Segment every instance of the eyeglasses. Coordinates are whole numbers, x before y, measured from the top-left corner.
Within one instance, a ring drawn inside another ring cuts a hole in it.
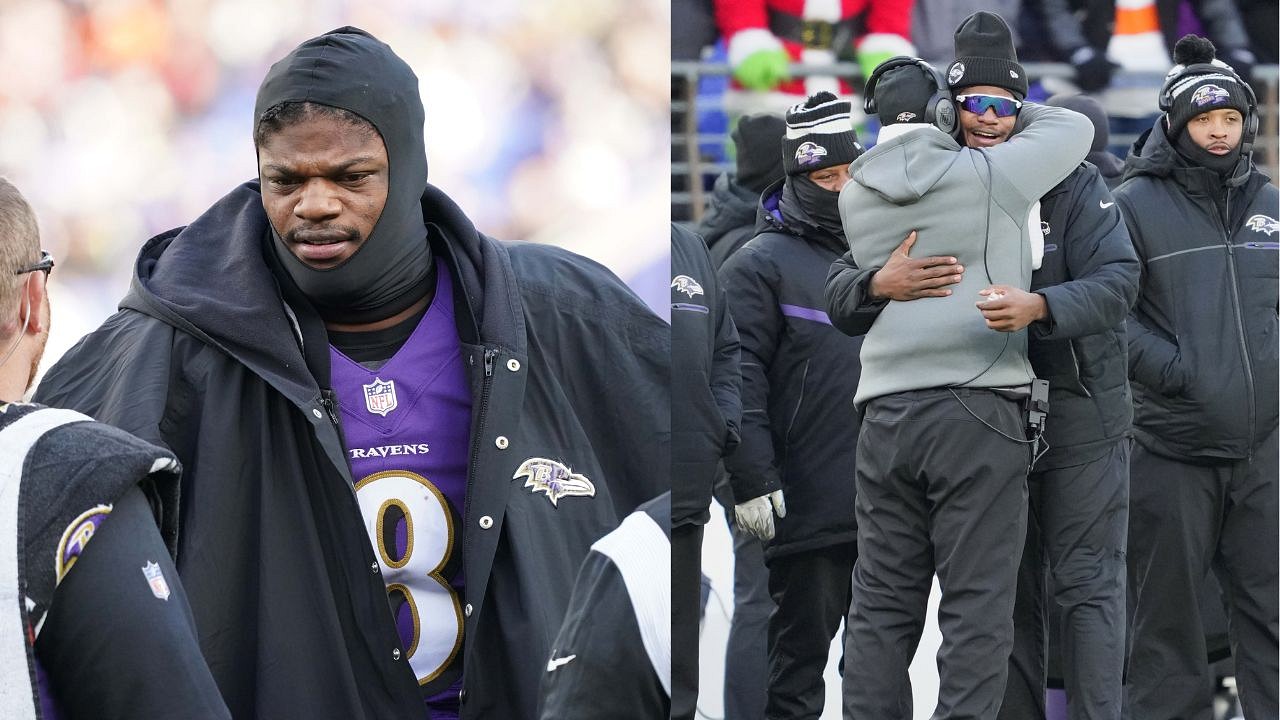
[[[1023,103],[1006,97],[978,94],[970,94],[966,95],[957,95],[955,99],[964,110],[980,115],[985,113],[987,109],[994,109],[997,117],[1009,117],[1017,114]]]
[[[46,279],[56,264],[52,255],[46,251],[41,251],[40,259],[35,263],[19,270],[15,271],[16,276],[39,271],[45,272]]]

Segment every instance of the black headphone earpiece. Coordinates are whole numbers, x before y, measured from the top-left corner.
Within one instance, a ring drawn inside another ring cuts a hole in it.
[[[1190,76],[1215,73],[1227,75],[1235,79],[1244,90],[1250,108],[1244,117],[1240,148],[1242,157],[1246,157],[1252,153],[1253,147],[1260,125],[1256,96],[1251,86],[1235,72],[1234,68],[1208,63],[1196,63],[1187,66],[1166,80],[1161,89],[1158,99],[1159,109],[1167,115],[1173,107],[1173,87]]]
[[[874,95],[875,87],[884,73],[897,68],[914,65],[922,68],[933,81],[935,89],[926,104],[924,121],[933,125],[948,135],[954,134],[957,122],[957,115],[949,85],[942,73],[923,59],[904,56],[897,56],[885,61],[875,68],[864,87],[864,112],[869,115],[878,113]]]

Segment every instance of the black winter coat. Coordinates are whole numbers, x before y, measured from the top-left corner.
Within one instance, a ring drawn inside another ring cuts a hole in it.
[[[833,327],[824,310],[823,292],[828,269],[842,250],[829,240],[810,240],[824,236],[802,217],[783,218],[777,208],[781,181],[765,191],[757,226],[758,235],[728,259],[720,272],[742,343],[743,415],[741,445],[725,460],[736,503],[783,488],[788,516],[776,519],[776,536],[766,546],[766,558],[852,541],[857,537],[854,516],[854,465],[860,423],[852,402],[860,373],[861,337],[848,337]]]
[[[1151,451],[1179,459],[1237,460],[1250,457],[1253,447],[1278,426],[1278,353],[1277,318],[1280,193],[1255,166],[1225,182],[1217,173],[1182,158],[1165,138],[1161,119],[1137,141],[1126,162],[1126,179],[1115,193],[1143,268],[1140,296],[1128,324],[1129,370],[1134,389],[1136,439]]]
[[[672,527],[708,522],[712,488],[722,456],[738,444],[742,410],[739,336],[728,310],[726,298],[702,239],[672,223],[671,286],[672,390],[671,395],[672,459]]]
[[[1036,464],[1037,470],[1077,465],[1100,456],[1117,440],[1130,435],[1132,408],[1127,372],[1125,318],[1137,297],[1140,267],[1118,208],[1096,166],[1084,163],[1040,200],[1045,251],[1041,267],[1033,272],[1030,289],[1045,296],[1050,316],[1047,322],[1034,322],[1028,329],[1029,358],[1037,377],[1050,381],[1050,406],[1045,438],[1051,448]]]
[[[256,181],[238,187],[189,226],[155,237],[144,246],[123,308],[58,361],[39,386],[41,401],[78,409],[173,450],[184,465],[178,568],[189,595],[203,652],[234,717],[367,719],[423,717],[427,712],[414,675],[402,657],[384,583],[352,487],[325,367],[318,377],[311,368],[328,353],[324,326],[310,308],[285,303],[264,257],[270,255],[267,221]],[[430,186],[422,198],[430,242],[454,275],[458,328],[474,400],[462,556],[466,580],[462,718],[534,718],[538,683],[567,604],[574,577],[591,544],[639,504],[669,487],[668,327],[601,265],[564,251],[535,244],[500,244],[480,234],[446,195]],[[513,477],[524,460],[535,457],[559,460],[595,483],[595,497],[563,499],[556,507]]]

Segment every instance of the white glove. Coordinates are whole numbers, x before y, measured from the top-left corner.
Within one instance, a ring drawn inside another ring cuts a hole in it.
[[[775,531],[773,516],[775,510],[779,518],[786,516],[786,508],[782,490],[780,489],[771,493],[746,501],[735,506],[735,514],[736,524],[744,531],[762,540],[770,540],[774,537]]]

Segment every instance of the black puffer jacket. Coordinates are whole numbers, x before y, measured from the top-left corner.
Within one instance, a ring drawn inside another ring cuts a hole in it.
[[[828,268],[844,249],[835,238],[800,217],[783,218],[778,209],[781,180],[764,192],[756,237],[730,257],[720,272],[742,343],[743,405],[742,442],[726,462],[737,503],[783,488],[788,516],[777,520],[775,537],[766,547],[766,558],[853,540],[857,536],[854,518],[854,467],[859,421],[852,402],[860,373],[859,354],[863,338],[846,336],[829,323],[823,297]]]
[[[1232,460],[1250,457],[1253,447],[1277,426],[1277,313],[1280,194],[1254,166],[1225,182],[1217,173],[1181,158],[1164,135],[1162,119],[1136,142],[1126,162],[1126,181],[1114,192],[1144,270],[1139,298],[1128,324],[1129,368],[1135,403],[1135,438],[1150,450],[1174,458]]]
[[[716,179],[706,212],[695,231],[707,244],[714,266],[719,269],[731,254],[740,248],[755,235],[756,218],[760,200],[759,194],[736,182],[735,176],[729,173],[723,173]]]
[[[1125,319],[1137,296],[1140,270],[1124,221],[1097,168],[1086,162],[1041,199],[1041,219],[1045,245],[1042,266],[1033,272],[1030,289],[1046,297],[1050,320],[1029,325],[1029,358],[1037,377],[1050,381],[1050,407],[1045,437],[1051,449],[1036,463],[1036,470],[1073,466],[1092,459],[1130,432],[1132,410],[1126,360]]]

